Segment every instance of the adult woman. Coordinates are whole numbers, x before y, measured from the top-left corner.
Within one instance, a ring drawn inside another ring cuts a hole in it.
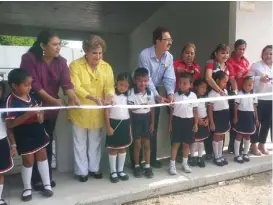
[[[225,92],[221,89],[219,87],[216,83],[213,78],[213,74],[219,71],[224,71],[226,74],[229,81],[230,86],[228,89],[229,91],[236,92],[237,90],[237,84],[234,75],[233,70],[227,62],[227,61],[229,57],[230,49],[227,45],[223,44],[219,44],[212,53],[209,60],[207,61],[205,71],[205,77],[207,82],[210,86],[213,89],[221,95],[224,96],[226,95]],[[211,136],[205,140],[205,147],[206,153],[209,158],[212,153],[212,138]]]
[[[272,138],[272,96],[258,97],[258,113],[260,124],[260,129],[259,133],[254,134],[251,138],[251,150],[253,154],[258,155],[263,154],[267,155],[268,151],[265,148],[266,139],[270,128],[271,128],[271,140]],[[258,93],[272,92],[272,84],[273,84],[272,80],[273,76],[272,67],[272,45],[268,45],[262,49],[262,60],[255,63],[251,66],[248,75],[253,76],[255,81],[255,91]],[[259,143],[258,148],[256,143]]]
[[[105,52],[106,46],[105,41],[98,36],[91,35],[87,40],[83,41],[83,49],[86,55],[72,62],[70,66],[70,76],[75,88],[75,91],[81,103],[85,105],[100,105],[104,104],[104,99],[111,102],[114,92],[114,80],[112,68],[109,64],[102,60],[103,53]],[[88,170],[92,176],[98,179],[103,177],[99,169],[101,154],[101,140],[103,136],[102,129],[104,125],[104,109],[71,109],[69,112],[69,118],[72,122],[74,153],[75,162],[74,169],[75,174],[79,177],[79,181],[84,182],[88,181]],[[88,140],[88,146],[86,145]]]
[[[62,103],[58,96],[58,91],[61,86],[64,92],[67,96],[68,94],[69,104],[73,105],[78,104],[78,100],[75,94],[73,89],[73,85],[70,80],[69,71],[66,59],[60,56],[60,40],[58,36],[53,32],[49,30],[44,30],[38,35],[37,39],[33,45],[28,52],[23,55],[21,63],[20,68],[24,69],[31,75],[33,80],[32,84],[32,88],[37,97],[41,100],[44,106],[62,106]],[[52,148],[53,134],[58,113],[58,110],[51,110],[49,111],[45,111],[44,122],[45,129],[50,138],[50,142],[47,148],[48,161],[49,165],[50,176],[52,187],[54,187],[55,183],[52,179],[52,171],[51,167],[52,157]],[[43,189],[40,175],[36,165],[34,165],[33,170],[32,176],[32,180],[33,188],[37,190]]]
[[[174,67],[176,78],[176,84],[175,93],[178,89],[179,85],[180,74],[183,72],[186,72],[191,74],[192,75],[194,80],[200,79],[202,76],[202,71],[200,65],[196,63],[195,62],[196,46],[190,42],[183,47],[180,58],[174,61]]]
[[[244,56],[245,50],[247,45],[246,41],[242,39],[238,39],[235,43],[234,46],[234,50],[231,54],[231,56],[227,61],[227,62],[232,70],[232,72],[234,75],[237,84],[238,90],[241,90],[244,78],[247,76],[250,66],[249,62]],[[230,139],[228,149],[230,153],[234,153],[234,141],[236,137],[236,133],[232,128],[230,131]],[[234,100],[229,100],[230,108],[230,116],[232,127],[235,125],[233,125],[234,111]],[[241,144],[241,151],[242,149],[242,142]]]

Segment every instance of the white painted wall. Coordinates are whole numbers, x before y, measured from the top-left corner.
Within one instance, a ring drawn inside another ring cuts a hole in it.
[[[257,1],[253,2],[255,6],[254,11],[247,11],[240,9],[240,2],[237,2],[236,23],[236,39],[242,38],[249,44],[246,51],[246,55],[251,61],[255,61],[260,60],[261,52],[264,47],[269,44],[272,44],[273,27],[272,22],[272,1]]]

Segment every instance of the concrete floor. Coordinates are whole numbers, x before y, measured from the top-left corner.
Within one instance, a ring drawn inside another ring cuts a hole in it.
[[[71,174],[67,173],[66,174],[55,172],[54,177],[57,183],[57,187],[54,190],[54,196],[48,199],[44,198],[37,192],[33,192],[33,201],[25,203],[20,201],[20,197],[22,189],[22,184],[20,176],[19,174],[6,177],[4,193],[4,196],[9,205],[49,205],[64,205],[101,204],[109,205],[114,204],[119,204],[130,201],[133,201],[150,197],[189,189],[210,184],[251,174],[271,170],[272,168],[272,156],[273,144],[269,143],[266,147],[270,150],[271,156],[260,156],[262,157],[251,156],[251,161],[242,165],[234,162],[233,159],[233,155],[225,153],[224,155],[229,159],[230,165],[223,167],[217,167],[207,160],[206,167],[202,169],[194,166],[192,174],[186,174],[181,171],[180,164],[177,164],[177,168],[179,172],[177,176],[170,176],[167,171],[168,167],[168,160],[164,160],[164,165],[162,169],[154,169],[155,178],[151,179],[142,178],[138,179],[133,177],[131,170],[126,170],[130,176],[130,180],[126,182],[120,182],[116,184],[112,184],[108,179],[109,174],[104,172],[104,178],[100,180],[89,178],[88,182],[84,183],[78,182]]]

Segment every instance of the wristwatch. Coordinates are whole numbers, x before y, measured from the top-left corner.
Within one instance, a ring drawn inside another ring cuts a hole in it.
[[[18,146],[15,144],[10,145],[11,148],[16,148]]]

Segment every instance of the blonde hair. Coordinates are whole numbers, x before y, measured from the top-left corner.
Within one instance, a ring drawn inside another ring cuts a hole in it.
[[[94,49],[96,49],[100,47],[102,48],[103,53],[106,52],[106,42],[99,36],[96,35],[92,35],[88,37],[88,39],[83,41],[82,46],[83,49],[85,53],[87,53]]]

